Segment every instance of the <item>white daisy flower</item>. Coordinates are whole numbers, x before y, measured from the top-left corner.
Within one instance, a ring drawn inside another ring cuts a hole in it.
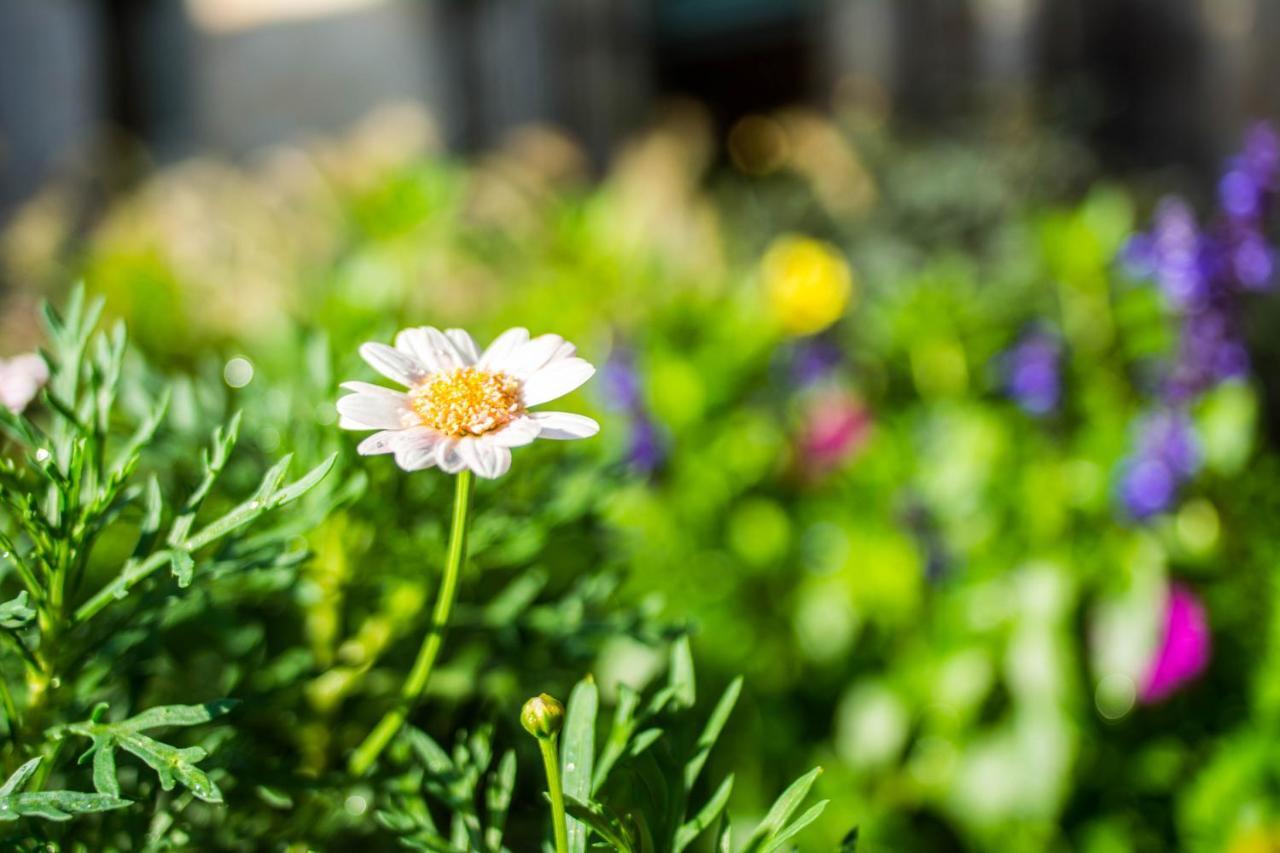
[[[575,347],[556,334],[547,334],[532,339],[525,328],[513,328],[503,333],[481,354],[472,338],[464,330],[423,327],[403,330],[396,336],[394,348],[377,342],[361,345],[359,354],[379,373],[409,389],[405,392],[354,380],[341,386],[352,393],[338,400],[339,425],[346,429],[379,430],[362,441],[357,449],[362,455],[393,454],[397,464],[408,472],[437,466],[450,474],[467,468],[490,480],[508,472],[512,448],[528,444],[537,438],[568,440],[594,436],[600,428],[595,420],[581,415],[562,412],[533,412],[529,409],[568,394],[586,382],[596,370],[589,362],[575,356]]]
[[[49,369],[43,358],[34,352],[16,356],[7,360],[0,359],[0,403],[16,414],[21,413],[34,398],[49,379]]]

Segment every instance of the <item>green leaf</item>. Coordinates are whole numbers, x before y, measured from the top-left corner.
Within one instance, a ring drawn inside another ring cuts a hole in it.
[[[329,473],[337,459],[337,453],[333,453],[298,480],[273,494],[270,503],[270,508],[277,508],[293,501],[305,494],[313,488]]]
[[[121,730],[136,731],[167,726],[187,726],[203,724],[228,713],[238,705],[238,701],[233,699],[222,699],[198,705],[170,705],[153,707],[133,717],[112,725]]]
[[[681,826],[676,835],[674,846],[675,853],[679,853],[687,847],[694,840],[723,812],[733,788],[734,776],[731,774],[726,778],[704,806],[699,811],[695,816]]]
[[[195,551],[246,525],[267,511],[284,505],[297,498],[320,482],[332,467],[337,455],[333,454],[298,480],[283,489],[279,488],[292,457],[288,454],[266,473],[253,497],[233,509],[180,544],[187,551]]]
[[[715,844],[716,853],[732,853],[732,836],[730,823],[727,813],[722,818],[717,834]]]
[[[485,791],[486,819],[485,842],[490,853],[501,853],[505,824],[514,789],[517,767],[516,756],[514,750],[508,750],[499,762],[497,771],[491,774]]]
[[[194,577],[195,565],[194,560],[186,550],[173,550],[169,552],[172,575],[176,578],[179,587],[184,588],[190,585]]]
[[[693,658],[690,642],[687,635],[683,635],[672,644],[669,677],[669,684],[673,692],[673,700],[681,707],[692,707],[696,702],[696,688]]]
[[[561,764],[563,790],[566,796],[582,801],[587,800],[590,793],[594,759],[595,729],[598,706],[598,691],[593,679],[589,676],[578,683],[570,694],[562,736]],[[568,823],[568,841],[569,853],[584,853],[586,846],[587,826],[579,820],[571,819]]]
[[[633,758],[640,755],[663,736],[664,730],[660,728],[649,728],[638,733],[632,740],[628,755]]]
[[[860,832],[859,827],[854,826],[846,835],[842,840],[838,853],[856,853]]]
[[[38,757],[25,763],[0,786],[0,821],[10,822],[22,817],[35,817],[64,822],[77,814],[105,811],[129,805],[129,801],[108,794],[64,791],[18,793],[20,789],[31,778],[42,759]]]
[[[721,697],[709,718],[696,744],[696,751],[686,764],[684,772],[685,786],[687,790],[691,790],[699,775],[711,750],[722,731],[740,695],[743,680],[740,675],[729,686]]]
[[[50,792],[26,793],[0,798],[0,821],[12,821],[22,817],[35,817],[56,821],[65,821],[75,815],[112,810],[129,805],[130,801],[105,794],[67,791],[52,791]]]
[[[231,699],[198,705],[171,705],[152,708],[126,720],[110,723],[100,722],[106,704],[99,704],[91,720],[66,726],[68,731],[92,739],[91,748],[80,758],[82,762],[93,756],[95,786],[101,793],[120,789],[114,777],[115,756],[103,757],[102,753],[121,748],[137,757],[157,772],[162,789],[171,790],[179,782],[197,797],[209,803],[222,803],[221,790],[196,764],[208,755],[202,747],[177,748],[143,734],[142,730],[170,726],[188,726],[202,724],[228,712],[236,703]]]
[[[592,784],[593,795],[603,785],[616,762],[625,752],[635,727],[635,719],[634,714],[639,702],[639,694],[633,689],[624,684],[619,686],[618,700],[610,732],[596,764]]]
[[[769,853],[779,849],[788,841],[817,819],[829,804],[829,800],[823,800],[811,807],[784,830],[774,837],[773,841],[764,848],[764,853]]]
[[[10,796],[21,789],[21,788],[34,773],[42,759],[38,757],[25,762],[0,786],[0,797]]]
[[[816,767],[792,783],[779,797],[749,839],[742,853],[754,853],[767,849],[766,845],[772,841],[807,796],[812,786],[822,771],[822,767]]]
[[[11,600],[0,604],[0,627],[11,629],[20,628],[35,616],[35,611],[28,606],[28,593],[24,590]]]
[[[634,846],[619,823],[606,817],[598,808],[593,808],[578,799],[565,795],[565,810],[572,820],[589,827],[616,850],[626,853],[634,853]]]

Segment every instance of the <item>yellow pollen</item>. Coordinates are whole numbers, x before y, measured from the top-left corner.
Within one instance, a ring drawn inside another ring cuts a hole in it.
[[[424,425],[443,435],[461,437],[480,435],[501,428],[523,412],[519,381],[501,372],[492,373],[472,367],[465,367],[435,373],[409,393],[410,406]]]

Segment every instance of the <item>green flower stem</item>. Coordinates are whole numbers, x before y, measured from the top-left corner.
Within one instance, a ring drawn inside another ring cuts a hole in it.
[[[80,624],[91,618],[113,601],[123,597],[132,587],[160,568],[168,564],[173,553],[169,548],[152,554],[139,564],[127,564],[124,571],[76,610],[72,619],[72,624]]]
[[[353,753],[348,768],[353,775],[360,776],[367,772],[403,724],[425,690],[447,629],[455,598],[460,571],[466,554],[468,519],[473,488],[473,474],[465,468],[457,475],[453,515],[446,563],[430,626],[411,670],[402,687],[397,705],[387,712],[374,729]]]
[[[548,783],[548,792],[551,804],[556,853],[568,853],[567,824],[558,753],[558,734],[547,737],[537,738],[544,765]]]

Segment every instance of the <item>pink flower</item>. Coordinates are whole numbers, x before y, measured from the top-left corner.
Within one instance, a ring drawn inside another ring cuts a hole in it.
[[[49,370],[44,360],[38,354],[28,353],[6,360],[0,359],[0,403],[16,414],[22,412],[49,379]]]
[[[819,470],[833,467],[854,454],[863,446],[870,431],[871,417],[861,402],[847,392],[833,391],[818,396],[807,405],[807,421],[799,442],[806,467]]]
[[[1160,645],[1149,664],[1141,689],[1140,699],[1147,704],[1160,702],[1197,677],[1205,670],[1210,658],[1211,640],[1206,611],[1200,599],[1188,588],[1180,584],[1170,584],[1166,606],[1164,631]]]

